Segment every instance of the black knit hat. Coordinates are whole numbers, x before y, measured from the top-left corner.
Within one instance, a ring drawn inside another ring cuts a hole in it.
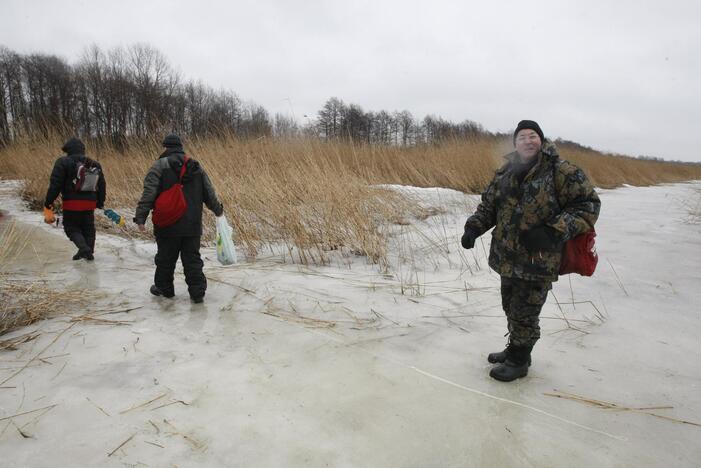
[[[523,120],[518,123],[516,130],[515,130],[513,135],[514,145],[516,140],[517,135],[521,130],[528,129],[535,131],[539,136],[542,143],[545,139],[543,132],[537,122],[530,120]]]
[[[69,155],[74,154],[85,154],[85,147],[83,143],[80,139],[74,137],[67,140],[64,144],[61,149],[63,151]]]
[[[177,134],[168,134],[164,139],[162,143],[163,146],[167,148],[175,148],[182,147],[182,142],[180,138]]]

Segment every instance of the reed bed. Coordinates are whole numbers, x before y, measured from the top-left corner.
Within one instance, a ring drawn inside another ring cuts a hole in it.
[[[243,141],[230,135],[219,138],[185,140],[185,148],[188,154],[200,161],[210,176],[224,205],[227,216],[234,227],[237,244],[241,245],[249,256],[254,256],[270,242],[285,246],[294,259],[302,263],[324,264],[329,261],[329,252],[339,249],[364,256],[376,263],[386,262],[388,226],[426,215],[411,198],[380,186],[388,184],[451,188],[469,193],[480,193],[501,163],[501,156],[512,149],[508,140],[485,136],[467,140],[451,140],[438,145],[410,147],[376,146],[346,142],[324,142],[313,138],[288,140],[265,138]],[[597,186],[643,185],[701,179],[701,166],[635,159],[604,154],[574,145],[564,144],[561,149],[562,156],[581,166]],[[88,142],[87,154],[100,161],[106,174],[108,190],[107,206],[118,209],[130,219],[141,192],[144,174],[162,151],[159,139],[132,139],[122,152],[99,142]],[[60,151],[65,135],[53,134],[39,138],[24,138],[0,151],[0,177],[25,180],[24,196],[36,209],[41,207],[53,163]],[[211,216],[207,214],[205,240],[213,237]]]

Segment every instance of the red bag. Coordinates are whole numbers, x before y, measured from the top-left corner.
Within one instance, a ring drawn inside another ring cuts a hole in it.
[[[168,189],[164,191],[156,198],[153,210],[152,217],[153,224],[157,227],[162,228],[170,226],[176,223],[184,214],[187,208],[187,203],[183,193],[182,179],[185,173],[188,157],[185,155],[178,182]]]
[[[563,248],[563,251],[559,274],[577,273],[583,276],[592,276],[598,262],[598,257],[595,247],[595,243],[596,231],[593,229],[566,242]]]

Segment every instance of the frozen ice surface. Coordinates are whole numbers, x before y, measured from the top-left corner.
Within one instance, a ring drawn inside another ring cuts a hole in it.
[[[697,466],[701,455],[701,427],[652,416],[639,411],[606,409],[545,394],[563,392],[632,408],[671,407],[646,411],[670,418],[701,423],[701,321],[701,225],[686,222],[685,201],[697,195],[701,182],[601,191],[603,206],[596,232],[600,263],[593,278],[561,277],[542,313],[543,337],[535,348],[529,376],[509,385],[491,380],[486,355],[504,346],[505,321],[500,305],[498,277],[485,266],[489,234],[469,253],[458,246],[467,210],[453,209],[397,229],[391,241],[391,269],[384,272],[361,257],[340,257],[324,268],[285,263],[273,255],[225,268],[217,266],[214,249],[202,249],[209,286],[204,305],[190,304],[181,270],[176,275],[176,299],[153,298],[147,291],[152,281],[155,244],[99,235],[94,263],[70,261],[74,249],[59,229],[43,225],[40,214],[25,211],[10,182],[0,182],[0,201],[10,217],[33,241],[21,259],[6,267],[21,276],[40,276],[61,287],[94,289],[104,295],[76,314],[136,309],[102,316],[119,324],[57,317],[13,332],[2,340],[37,330],[38,338],[0,354],[0,447],[3,466],[32,467],[77,466],[417,466],[531,466],[544,467]],[[406,189],[429,205],[473,206],[478,198],[438,189]]]

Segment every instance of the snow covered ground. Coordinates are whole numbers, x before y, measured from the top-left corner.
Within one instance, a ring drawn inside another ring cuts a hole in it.
[[[0,465],[18,467],[92,466],[417,466],[523,466],[546,467],[697,466],[701,457],[701,427],[680,420],[701,424],[701,225],[687,222],[686,205],[698,196],[701,182],[600,191],[603,205],[597,229],[600,261],[594,278],[561,277],[542,313],[543,337],[535,348],[529,376],[509,385],[489,379],[486,354],[504,347],[505,320],[500,305],[498,278],[486,265],[489,234],[470,252],[458,248],[463,224],[477,198],[447,190],[403,188],[429,207],[443,208],[444,213],[394,229],[390,269],[383,270],[360,257],[339,255],[328,267],[308,267],[286,263],[275,253],[230,267],[217,266],[214,249],[203,249],[210,284],[204,305],[190,304],[181,274],[177,277],[175,301],[149,296],[155,245],[100,234],[94,263],[70,261],[74,249],[59,229],[43,225],[40,214],[25,211],[10,182],[0,182],[0,206],[12,216],[1,223],[15,222],[31,236],[33,247],[9,268],[18,275],[41,276],[69,288],[95,289],[100,295],[88,309],[75,312],[107,321],[57,317],[6,335],[1,340],[36,331],[37,338],[0,355]],[[612,410],[574,399],[573,395],[623,406]]]

